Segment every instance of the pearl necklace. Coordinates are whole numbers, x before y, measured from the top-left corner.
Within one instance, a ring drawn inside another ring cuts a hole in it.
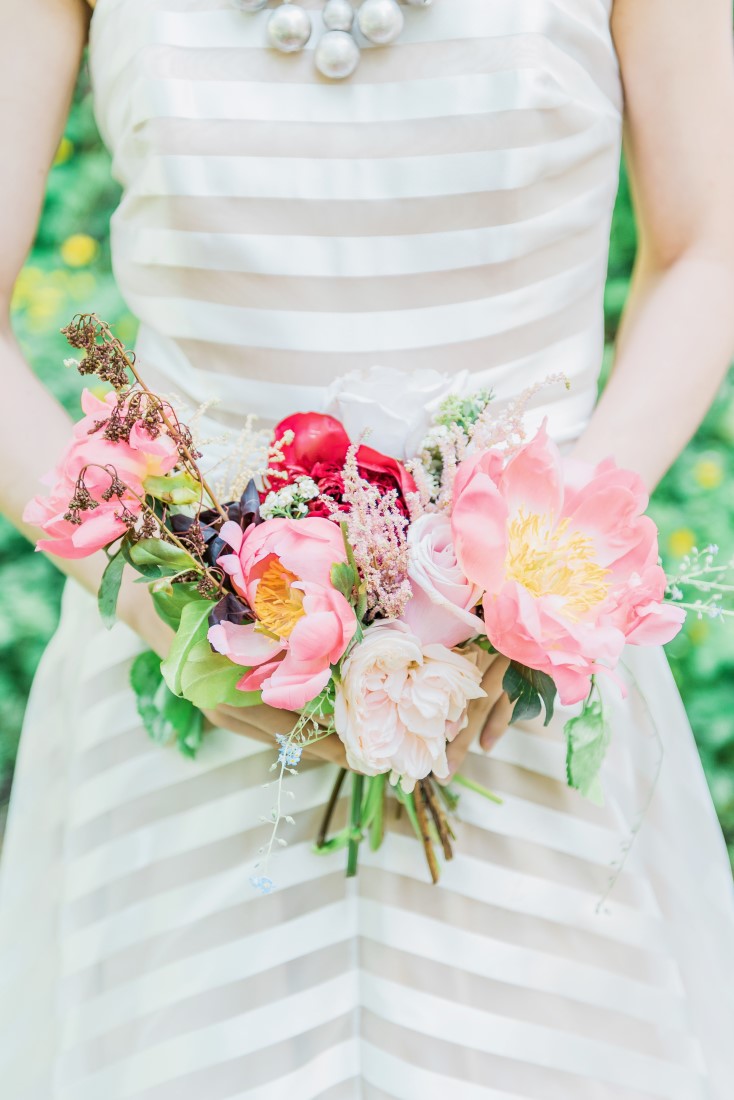
[[[349,0],[324,0],[323,21],[326,30],[319,40],[314,51],[314,62],[318,72],[331,79],[345,79],[353,73],[360,59],[360,48],[354,35],[356,26],[367,41],[377,45],[385,45],[395,41],[403,30],[404,17],[398,0],[363,0],[356,14]],[[266,33],[268,44],[286,54],[303,50],[310,39],[313,29],[310,14],[297,4],[284,0],[269,16]],[[260,12],[269,0],[231,0],[235,7],[247,13]],[[408,5],[418,7],[429,6],[433,0],[404,0]]]

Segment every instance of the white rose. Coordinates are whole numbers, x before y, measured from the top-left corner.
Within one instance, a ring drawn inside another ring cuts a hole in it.
[[[408,372],[374,365],[369,370],[352,372],[332,383],[325,395],[325,411],[342,422],[351,440],[359,443],[367,431],[364,443],[378,451],[402,461],[414,456],[431,426],[432,418],[447,395],[466,392],[469,372],[463,371],[451,377],[432,370]]]
[[[336,731],[346,747],[348,766],[369,776],[391,771],[399,775],[404,790],[412,790],[415,783],[432,772],[443,779],[449,774],[445,747],[467,723],[467,708],[469,700],[484,696],[480,671],[468,658],[439,644],[423,647],[405,624],[395,621],[383,621],[368,627],[361,643],[354,648],[342,666],[341,679],[337,684],[334,716]]]
[[[409,559],[408,574],[414,592],[401,617],[424,645],[437,642],[449,648],[485,633],[484,623],[473,611],[482,598],[483,590],[466,578],[457,561],[449,517],[442,513],[426,513],[409,526],[407,535]]]

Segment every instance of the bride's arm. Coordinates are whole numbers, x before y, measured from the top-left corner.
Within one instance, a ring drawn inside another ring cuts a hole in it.
[[[593,461],[612,454],[620,464],[637,470],[652,489],[681,451],[704,416],[734,354],[734,63],[732,45],[732,6],[730,0],[615,0],[611,25],[620,59],[626,102],[625,143],[640,241],[630,294],[619,335],[613,373],[576,453]]]
[[[69,438],[70,422],[66,413],[34,375],[23,358],[10,326],[10,304],[14,283],[32,244],[43,200],[47,175],[65,125],[87,32],[89,9],[81,0],[25,0],[0,4],[0,146],[4,153],[0,185],[0,365],[4,393],[0,405],[0,510],[33,541],[39,535],[20,520],[25,505],[39,490],[39,478],[54,466]],[[155,614],[143,586],[133,586],[129,579],[121,596],[120,615],[155,648],[165,649],[169,630]],[[73,561],[54,559],[56,565],[91,592],[97,590],[105,562],[102,552],[91,558]]]
[[[66,122],[88,26],[89,10],[85,0],[21,0],[13,4],[0,2],[0,146],[6,155],[0,181],[0,367],[4,386],[0,406],[0,510],[34,542],[40,533],[22,523],[21,515],[28,500],[38,493],[40,477],[54,467],[70,436],[71,422],[67,414],[34,375],[22,355],[10,326],[10,304],[14,284],[32,244],[43,200],[47,175]],[[159,619],[145,585],[135,585],[130,575],[122,585],[117,614],[161,655],[166,654],[173,632]],[[51,559],[63,571],[93,593],[97,591],[106,560],[101,552],[81,560]],[[241,709],[225,707],[209,715],[213,723],[272,745],[273,737],[255,728]],[[309,755],[345,765],[343,746],[334,734],[310,748]]]

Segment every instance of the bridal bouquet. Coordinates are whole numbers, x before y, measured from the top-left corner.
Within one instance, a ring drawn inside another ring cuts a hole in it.
[[[429,371],[412,376],[379,369],[336,383],[328,395],[328,413],[298,412],[276,425],[262,464],[234,500],[220,500],[201,471],[191,430],[179,420],[171,402],[147,389],[132,356],[95,315],[83,315],[64,330],[71,345],[83,353],[78,369],[109,384],[103,396],[84,390],[81,420],[44,493],[29,504],[24,518],[45,533],[37,547],[62,557],[80,557],[104,550],[109,559],[98,597],[104,621],[112,624],[123,571],[129,566],[147,583],[156,609],[177,633],[165,661],[143,652],[131,676],[144,724],[156,740],[177,739],[183,751],[194,754],[203,734],[203,713],[220,705],[266,705],[284,711],[284,732],[277,737],[279,782],[298,766],[303,750],[333,732],[342,740],[352,774],[351,814],[347,827],[328,840],[328,818],[317,839],[320,849],[347,848],[348,873],[355,873],[358,845],[367,833],[374,848],[382,842],[385,798],[389,790],[401,801],[423,847],[434,882],[439,875],[434,843],[450,858],[456,791],[448,785],[447,746],[467,724],[471,703],[482,696],[481,651],[510,660],[504,683],[517,719],[553,715],[554,701],[582,707],[566,724],[568,783],[594,799],[601,797],[598,774],[609,736],[596,677],[614,675],[625,644],[659,645],[679,632],[685,606],[665,599],[668,582],[658,560],[658,539],[641,480],[609,459],[593,467],[562,457],[544,427],[527,439],[522,415],[537,386],[500,411],[485,392],[468,392],[463,375],[447,393],[447,380]],[[256,885],[270,889],[265,866],[286,815],[277,808]],[[340,773],[329,808],[333,810],[345,772]],[[393,391],[389,406],[380,397],[387,386]]]

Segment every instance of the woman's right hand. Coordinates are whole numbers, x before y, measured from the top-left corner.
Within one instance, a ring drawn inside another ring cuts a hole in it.
[[[298,715],[288,711],[283,711],[263,705],[252,707],[236,707],[224,705],[212,710],[204,712],[206,718],[214,727],[227,729],[231,732],[270,744],[276,749],[277,745],[275,738],[276,733],[287,733],[298,720]],[[342,742],[336,734],[332,733],[303,749],[304,756],[336,764],[343,768],[347,767],[345,750]]]

